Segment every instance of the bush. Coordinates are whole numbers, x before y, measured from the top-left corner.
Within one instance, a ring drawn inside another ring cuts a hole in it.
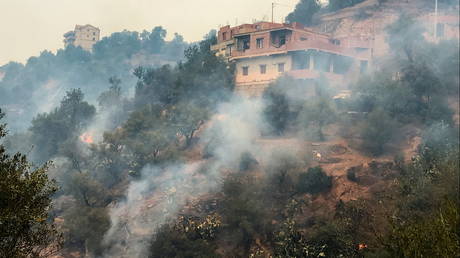
[[[332,178],[329,176],[327,176],[321,167],[318,166],[313,168],[309,168],[307,172],[300,174],[297,186],[298,191],[302,193],[306,193],[315,194],[322,192],[327,191],[331,188],[332,184]]]
[[[354,170],[347,170],[347,179],[353,182],[357,182],[357,178],[356,173]]]
[[[245,171],[251,169],[253,166],[258,164],[257,160],[256,160],[250,152],[245,152],[241,154],[239,169],[241,171]]]
[[[422,220],[416,220],[404,223],[397,223],[393,222],[390,235],[384,240],[384,244],[387,250],[391,253],[392,257],[458,257],[460,249],[458,244],[459,242],[459,221],[460,215],[458,205],[451,201],[443,203],[439,211]]]
[[[150,244],[149,253],[149,257],[153,258],[172,257],[220,257],[213,252],[216,248],[214,245],[205,240],[200,238],[196,239],[192,239],[188,238],[186,234],[177,230],[173,227],[169,225],[164,225],[159,231],[155,237]]]
[[[373,155],[379,155],[383,153],[385,149],[385,145],[391,140],[395,132],[397,125],[396,123],[385,111],[377,109],[369,113],[364,123],[361,128],[362,146],[363,149]]]

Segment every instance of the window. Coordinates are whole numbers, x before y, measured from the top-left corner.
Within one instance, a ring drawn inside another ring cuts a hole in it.
[[[224,41],[227,40],[227,32],[223,32],[222,35],[222,37]]]
[[[361,60],[360,63],[360,70],[361,74],[365,73],[367,70],[368,65],[368,61],[366,60]]]
[[[298,51],[300,52],[295,52],[292,57],[293,62],[292,69],[295,70],[302,70],[309,69],[310,59],[310,55],[305,51]]]
[[[256,44],[257,48],[263,48],[264,46],[264,40],[263,38],[260,38],[256,39]]]
[[[436,27],[436,36],[437,38],[441,38],[444,37],[444,24],[440,23],[438,23]]]
[[[266,74],[266,65],[264,64],[262,65],[260,65],[260,73],[262,74]]]
[[[278,63],[278,72],[282,73],[283,71],[284,73],[284,65],[286,64],[282,63]]]
[[[248,39],[247,41],[243,41],[243,48],[244,50],[249,49],[250,49],[250,42]]]
[[[250,49],[250,42],[251,40],[249,35],[245,35],[237,38],[237,50],[240,51],[245,51],[246,49]]]
[[[300,37],[300,41],[306,41],[308,39],[305,37]]]
[[[279,30],[275,31],[271,31],[270,33],[270,37],[271,43],[274,47],[278,48],[286,44],[286,42],[288,39],[288,32],[285,30]]]
[[[284,35],[280,35],[279,40],[279,45],[281,46],[285,44],[286,42],[286,36]]]
[[[341,41],[340,43],[340,40],[336,39],[329,39],[329,42],[332,44],[336,45],[340,45]]]
[[[93,36],[97,35],[95,34],[97,33],[93,32]]]
[[[92,40],[95,41],[95,37],[93,37]]]
[[[244,66],[243,68],[242,66],[242,70],[243,76],[247,76],[248,74],[249,67],[248,66]]]
[[[226,50],[226,54],[227,56],[231,56],[232,52],[232,45],[227,45]]]

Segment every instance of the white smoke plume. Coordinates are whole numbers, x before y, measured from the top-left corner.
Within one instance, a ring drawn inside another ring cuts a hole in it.
[[[212,158],[207,161],[196,161],[185,164],[176,164],[163,168],[152,166],[147,166],[142,169],[142,175],[140,180],[131,183],[126,193],[126,200],[116,204],[110,209],[111,227],[105,236],[104,241],[109,250],[104,254],[108,257],[146,257],[149,243],[158,228],[169,220],[175,218],[188,201],[215,190],[219,189],[220,184],[223,173],[226,169],[232,169],[238,164],[242,154],[248,152],[255,154],[259,148],[255,141],[260,135],[264,127],[262,112],[264,106],[261,99],[249,99],[235,96],[231,101],[220,105],[215,116],[211,120],[207,129],[203,132],[199,144],[211,144],[215,146],[211,151]]]

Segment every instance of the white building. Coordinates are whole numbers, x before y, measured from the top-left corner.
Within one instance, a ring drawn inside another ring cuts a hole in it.
[[[79,46],[88,51],[91,51],[94,44],[99,41],[100,35],[100,29],[91,25],[87,24],[88,25],[76,25],[74,30],[68,32],[64,34],[64,43],[66,48],[69,45]]]

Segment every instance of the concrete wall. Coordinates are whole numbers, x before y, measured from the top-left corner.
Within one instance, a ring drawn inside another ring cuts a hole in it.
[[[291,70],[292,60],[291,56],[287,55],[277,55],[273,56],[266,56],[251,58],[247,58],[236,61],[235,81],[237,90],[256,88],[262,89],[266,87],[269,83],[277,79],[282,73],[278,72],[278,63],[284,63],[284,71],[287,72]],[[266,74],[261,74],[260,65],[266,65]],[[248,75],[243,75],[243,67],[248,67]]]

